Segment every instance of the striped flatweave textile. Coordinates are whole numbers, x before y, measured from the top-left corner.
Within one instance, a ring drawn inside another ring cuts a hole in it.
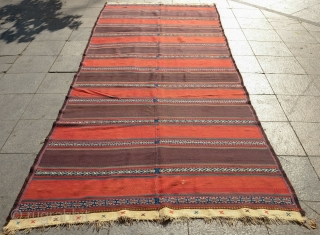
[[[260,126],[230,52],[215,6],[139,5],[105,5],[94,28],[79,71],[76,76],[63,107],[53,128],[11,213],[11,219],[5,228],[5,232],[44,226],[83,223],[98,223],[126,220],[148,220],[159,221],[190,218],[200,218],[225,221],[239,220],[248,223],[296,222],[302,224],[305,220],[294,192]]]

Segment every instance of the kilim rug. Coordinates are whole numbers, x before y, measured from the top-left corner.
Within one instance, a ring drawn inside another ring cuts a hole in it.
[[[230,52],[219,18],[218,12],[214,6],[141,5],[105,5],[95,26],[81,65],[57,120],[52,129],[12,210],[10,220],[4,229],[5,233],[38,227],[68,224],[89,223],[96,224],[113,221],[132,220],[144,220],[161,221],[178,219],[199,218],[229,222],[238,220],[248,223],[259,224],[289,222],[304,223],[305,219],[295,193],[283,171],[258,121]]]

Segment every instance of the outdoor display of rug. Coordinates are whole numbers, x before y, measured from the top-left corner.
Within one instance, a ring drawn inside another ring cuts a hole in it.
[[[106,5],[95,26],[83,60],[60,114],[39,155],[10,215],[10,220],[4,229],[5,233],[38,227],[83,223],[102,224],[109,221],[140,220],[164,221],[177,219],[200,218],[225,222],[240,220],[246,223],[259,224],[288,222],[305,223],[305,218],[294,192],[260,126],[232,57],[220,23],[218,12],[214,6],[138,5]]]

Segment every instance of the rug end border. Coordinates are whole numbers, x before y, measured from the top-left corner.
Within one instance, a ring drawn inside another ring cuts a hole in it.
[[[287,211],[279,210],[259,209],[243,208],[235,210],[231,209],[173,209],[166,207],[159,210],[144,211],[122,210],[111,212],[65,214],[45,216],[21,219],[11,219],[7,225],[3,229],[2,235],[11,235],[22,230],[29,232],[34,229],[43,231],[47,228],[54,227],[65,227],[67,228],[78,225],[90,225],[98,230],[107,225],[115,223],[131,223],[134,221],[147,221],[161,223],[168,221],[174,222],[177,221],[187,221],[193,219],[203,219],[207,224],[215,221],[220,224],[233,225],[241,222],[245,225],[262,225],[266,226],[272,224],[276,225],[294,223],[310,228],[316,228],[316,224],[313,220],[309,220],[298,211]]]

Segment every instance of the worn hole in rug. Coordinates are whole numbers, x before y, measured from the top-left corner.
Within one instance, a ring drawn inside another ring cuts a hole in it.
[[[101,224],[105,222],[139,220],[163,221],[179,219],[200,218],[225,222],[240,221],[251,224],[281,223],[294,222],[303,224],[305,219],[295,193],[283,171],[258,121],[230,52],[215,6],[139,5],[105,5],[94,28],[81,65],[57,120],[42,149],[12,211],[10,220],[3,231],[8,233],[23,229],[60,225],[86,223]]]

